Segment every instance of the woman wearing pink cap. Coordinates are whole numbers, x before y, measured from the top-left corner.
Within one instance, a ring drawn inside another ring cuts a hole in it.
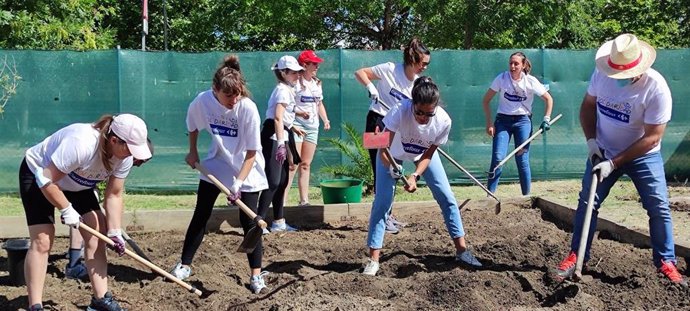
[[[78,228],[81,222],[108,235],[116,244],[112,247],[119,255],[124,254],[125,247],[121,232],[121,216],[123,212],[124,182],[133,164],[133,159],[147,160],[152,156],[147,144],[147,128],[143,120],[132,114],[122,114],[117,116],[105,115],[94,123],[78,123],[62,128],[26,151],[19,172],[20,193],[26,216],[31,242],[24,265],[28,294],[29,310],[42,310],[42,296],[47,270],[47,262],[55,234],[54,219],[54,208],[59,208],[62,224]],[[86,231],[80,231],[85,241],[85,261],[92,287],[93,296],[87,310],[123,310],[108,291],[105,243]],[[107,179],[104,204],[108,217],[103,214],[94,192],[96,184]]]
[[[297,165],[290,165],[290,172],[287,187],[291,185],[298,166],[299,168],[299,174],[298,185],[300,200],[298,205],[302,206],[309,205],[309,197],[310,165],[313,159],[318,141],[319,116],[324,124],[324,130],[330,130],[330,124],[325,107],[323,104],[323,94],[321,82],[316,76],[320,63],[324,61],[311,50],[305,50],[298,57],[298,62],[304,69],[300,78],[296,84],[295,89],[296,96],[295,103],[295,111],[301,113],[301,116],[296,117],[293,126],[305,132],[304,136],[296,136],[295,139],[296,148],[302,161]],[[288,195],[288,191],[285,191],[284,201],[287,202]]]

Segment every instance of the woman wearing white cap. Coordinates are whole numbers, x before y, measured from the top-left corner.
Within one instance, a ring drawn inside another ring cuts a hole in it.
[[[108,235],[115,243],[114,250],[120,255],[124,254],[124,240],[121,234],[121,218],[123,211],[124,182],[133,164],[133,158],[145,160],[152,157],[147,144],[147,128],[143,120],[132,114],[122,114],[117,116],[105,115],[94,123],[76,123],[60,129],[36,145],[27,150],[19,172],[20,193],[24,207],[31,241],[24,265],[30,310],[42,310],[42,296],[47,270],[47,261],[55,235],[54,220],[54,207],[60,210],[62,223],[69,226],[78,227],[81,222]],[[80,231],[85,241],[85,261],[92,287],[93,296],[87,310],[123,310],[108,291],[105,243],[86,231]],[[103,214],[93,190],[97,183],[107,179],[104,204],[108,217]]]
[[[384,130],[382,121],[388,110],[396,106],[404,99],[410,99],[414,82],[430,63],[430,50],[417,38],[413,38],[403,50],[403,63],[388,62],[369,67],[361,68],[354,72],[356,80],[366,87],[371,101],[366,119],[365,132],[373,132],[377,129]],[[404,224],[398,222],[391,213],[386,222],[386,231],[396,234]],[[376,156],[378,152],[374,149],[369,149],[370,162],[374,177],[373,184],[376,185],[377,174],[376,169]],[[381,103],[385,103],[389,108],[384,107]]]
[[[653,47],[631,34],[623,34],[601,45],[595,56],[596,68],[593,73],[580,109],[580,122],[586,139],[589,152],[574,220],[572,240],[568,256],[560,263],[555,272],[555,278],[561,280],[570,277],[575,270],[582,231],[587,229],[589,233],[585,246],[583,262],[590,260],[590,249],[597,223],[598,210],[617,180],[625,173],[632,180],[641,198],[641,202],[648,215],[653,261],[659,272],[672,282],[687,286],[687,280],[677,271],[672,219],[670,211],[663,159],[660,152],[662,139],[666,125],[671,120],[672,98],[670,90],[663,76],[651,67],[657,55]],[[589,228],[583,228],[593,174],[599,174]]]
[[[261,133],[262,152],[266,161],[265,171],[268,184],[268,189],[262,192],[259,201],[259,211],[266,211],[271,203],[273,208],[273,221],[271,227],[271,232],[284,231],[297,231],[294,227],[287,224],[284,217],[284,194],[286,190],[289,171],[289,163],[297,164],[301,162],[297,153],[294,142],[294,134],[303,136],[304,132],[293,126],[296,115],[300,117],[307,117],[307,112],[295,111],[295,92],[294,87],[299,77],[300,72],[304,70],[293,56],[286,55],[281,57],[271,69],[273,70],[278,82],[269,99],[265,119]]]
[[[296,85],[296,100],[295,111],[307,113],[301,117],[296,117],[293,126],[305,132],[304,136],[296,135],[295,140],[296,148],[302,161],[297,165],[291,165],[287,187],[289,188],[295,175],[297,168],[299,167],[298,187],[300,199],[299,206],[309,205],[309,196],[310,166],[313,159],[318,141],[319,117],[323,120],[324,126],[324,130],[330,130],[330,122],[323,101],[323,92],[321,84],[321,80],[315,76],[323,59],[317,56],[315,52],[311,50],[306,50],[301,53],[297,59],[299,64],[305,69]],[[288,191],[285,191],[285,200],[287,203]]]

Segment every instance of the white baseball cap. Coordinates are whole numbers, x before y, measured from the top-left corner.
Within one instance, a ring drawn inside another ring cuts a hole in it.
[[[279,69],[277,70],[289,69],[293,71],[301,71],[305,69],[301,66],[300,66],[296,59],[292,56],[288,55],[283,55],[278,61],[275,65],[271,67],[271,70],[274,70]]]
[[[132,114],[121,114],[114,117],[110,127],[110,130],[121,139],[125,141],[131,154],[135,159],[144,160],[151,158],[152,155],[147,143],[147,128],[145,122],[137,116]]]

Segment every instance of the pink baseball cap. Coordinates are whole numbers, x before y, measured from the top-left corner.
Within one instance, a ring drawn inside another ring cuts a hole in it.
[[[317,56],[313,50],[305,50],[299,55],[298,60],[300,64],[303,64],[308,62],[315,63],[319,63],[323,62],[323,59]]]
[[[131,154],[135,159],[144,160],[151,158],[152,154],[147,143],[147,128],[145,122],[137,116],[132,114],[121,114],[114,117],[110,127],[110,130],[121,139],[125,141]]]

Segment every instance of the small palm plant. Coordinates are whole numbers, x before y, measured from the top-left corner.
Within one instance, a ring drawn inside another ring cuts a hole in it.
[[[343,154],[350,159],[350,163],[346,164],[332,164],[321,167],[321,172],[328,173],[336,177],[344,176],[363,180],[366,189],[364,194],[371,194],[373,187],[373,174],[371,168],[370,159],[368,151],[363,145],[362,134],[357,131],[352,124],[347,123],[343,123],[343,128],[347,135],[347,140],[339,138],[327,138],[326,141],[332,145]]]

